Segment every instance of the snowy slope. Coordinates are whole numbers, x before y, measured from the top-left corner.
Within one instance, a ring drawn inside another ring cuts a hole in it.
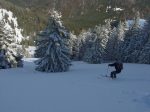
[[[14,36],[17,42],[22,42],[20,41],[24,38],[22,34],[22,30],[21,28],[20,30],[17,20],[16,16],[15,18],[12,12],[5,9],[0,9],[0,20],[4,19],[5,23],[5,28],[12,31],[13,29],[15,33]]]
[[[65,73],[42,73],[34,70],[35,67],[33,63],[33,59],[25,59],[25,64],[24,68],[20,68],[5,70],[0,70],[0,112],[150,112],[150,86],[149,88],[150,82],[150,65],[130,64],[124,64],[124,71],[120,74],[116,80],[111,79],[102,77],[98,79],[99,74],[107,74],[107,64],[98,64],[94,65],[88,64],[81,62],[73,62],[73,64],[70,71]],[[109,68],[109,72],[111,71]]]

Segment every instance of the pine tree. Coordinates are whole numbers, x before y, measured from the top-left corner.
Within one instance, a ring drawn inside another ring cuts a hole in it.
[[[108,41],[110,37],[111,28],[110,21],[107,21],[106,25],[105,25],[98,27],[97,35],[98,33],[98,35],[101,39],[101,44],[104,50],[107,50],[106,49],[108,42]],[[104,54],[105,56],[105,51]],[[107,52],[108,51],[106,51],[106,52]]]
[[[86,42],[85,40],[86,45],[85,43],[86,48],[84,56],[84,61],[91,63],[100,63],[105,60],[106,60],[106,58],[108,54],[107,50],[107,46],[109,38],[111,28],[110,23],[109,21],[106,25],[100,26],[102,25],[97,26],[92,30],[90,32],[88,37],[86,37]]]
[[[34,56],[36,58],[42,58],[45,54],[46,51],[42,49],[46,49],[46,47],[43,43],[44,40],[41,38],[44,38],[48,36],[48,32],[46,31],[48,29],[45,29],[45,30],[40,32],[38,35],[36,42],[36,48]]]
[[[126,33],[125,36],[124,41],[121,47],[122,47],[121,52],[121,56],[123,61],[125,62],[136,63],[138,62],[139,54],[141,50],[147,41],[147,38],[145,34],[141,28],[136,24],[139,24],[137,19],[136,18],[133,24],[130,28]]]
[[[115,26],[111,32],[110,31],[110,36],[108,40],[108,42],[106,48],[107,52],[107,56],[106,60],[109,61],[111,61],[115,59],[116,57],[116,55],[117,51],[116,53],[118,45],[117,42],[118,44],[117,30],[117,29]]]
[[[150,19],[147,21],[147,25],[146,23],[143,29],[145,29],[143,31],[145,35],[146,38],[147,36],[147,43],[144,45],[142,50],[140,51],[139,62],[140,63],[150,64],[150,52],[149,54],[150,48]]]
[[[77,36],[72,33],[70,33],[69,45],[71,54],[71,59],[74,60],[80,60],[78,59],[79,57],[79,44]]]
[[[78,38],[77,42],[78,40],[79,52],[79,53],[78,57],[79,55],[78,59],[80,60],[83,60],[85,53],[85,52],[87,48],[87,44],[89,40],[88,40],[91,35],[91,30],[90,29],[87,31],[82,31],[78,37],[77,40]]]
[[[94,31],[90,33],[92,34],[91,35],[89,39],[88,37],[88,42],[86,44],[86,49],[84,57],[83,61],[84,60],[86,62],[93,64],[97,64],[102,62],[102,50],[104,50],[100,48],[102,48],[101,43],[101,39],[97,37],[97,35],[95,31]]]
[[[108,42],[111,29],[110,21],[108,21],[106,25],[100,26],[102,25],[96,26],[95,27],[93,30],[89,30],[89,32],[85,34],[89,34],[85,36],[84,42],[85,50],[84,48],[85,54],[84,52],[83,60],[90,63],[100,63],[105,60],[106,60],[106,58],[108,54],[107,50],[107,46]]]
[[[58,12],[53,10],[50,15],[50,16],[47,28],[40,34],[40,39],[39,37],[38,41],[40,44],[37,46],[40,51],[41,49],[43,53],[40,59],[35,62],[37,66],[36,69],[36,70],[44,72],[64,72],[69,70],[69,66],[71,65],[69,48],[68,47],[68,42],[69,34],[65,28],[66,27],[62,26],[62,23],[60,19],[61,17],[58,13]]]
[[[110,21],[107,21],[106,25],[101,26],[101,25],[95,27],[95,30],[99,39],[100,39],[101,50],[101,54],[103,58],[103,60],[107,60],[108,58],[108,56],[112,56],[107,50],[107,45],[110,43],[108,43],[110,36],[111,32],[111,28]]]
[[[149,54],[150,48],[150,38],[149,36],[149,40],[140,53],[139,59],[139,63],[150,64],[150,52]]]
[[[14,45],[17,46],[13,43],[15,43],[15,40],[13,36],[14,36],[13,31],[7,30],[5,27],[5,22],[2,20],[1,19],[0,26],[0,66],[3,68],[9,68],[20,67],[20,62],[22,58],[23,57],[16,53],[15,47],[14,49],[13,47]]]
[[[115,58],[119,59],[121,61],[122,60],[121,53],[122,45],[124,41],[125,35],[125,34],[127,31],[128,30],[126,26],[127,26],[127,22],[125,21],[126,22],[122,22],[120,21],[118,26],[117,29],[117,40],[115,54]]]

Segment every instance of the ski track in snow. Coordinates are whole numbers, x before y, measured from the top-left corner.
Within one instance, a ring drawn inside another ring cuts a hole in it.
[[[74,62],[69,72],[59,73],[45,73],[39,72],[34,70],[35,66],[33,62],[36,59],[32,58],[30,59],[24,59],[25,63],[24,68],[20,68],[4,70],[0,70],[0,112],[150,112],[150,86],[149,88],[150,82],[150,65],[140,64],[125,64],[124,69],[121,74],[119,74],[117,79],[113,80],[109,78],[103,78],[97,79],[101,73],[102,75],[107,73],[107,64],[87,64],[83,62]],[[109,68],[109,73],[114,69]]]

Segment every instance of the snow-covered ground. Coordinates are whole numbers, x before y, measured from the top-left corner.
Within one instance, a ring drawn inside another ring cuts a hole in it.
[[[99,74],[107,74],[107,64],[97,64],[93,65],[91,64],[87,64],[83,62],[74,62],[69,72],[61,73],[42,73],[34,70],[35,66],[33,62],[34,59],[25,59],[25,63],[24,68],[11,69],[5,70],[0,70],[0,112],[150,112],[150,65],[134,64],[125,64],[123,72],[119,74],[117,79],[113,80],[109,78],[100,77]],[[109,73],[111,70],[109,68]]]

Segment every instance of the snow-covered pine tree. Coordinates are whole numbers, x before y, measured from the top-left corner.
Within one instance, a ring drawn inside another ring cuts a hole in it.
[[[77,36],[72,33],[70,33],[69,45],[71,54],[71,60],[80,60],[78,59],[79,57],[79,43],[77,37]]]
[[[109,36],[108,42],[106,47],[107,53],[107,57],[106,55],[107,59],[106,57],[105,60],[110,61],[115,60],[116,56],[117,51],[116,53],[117,49],[118,45],[117,47],[118,40],[117,33],[117,29],[115,26],[110,33],[110,38]]]
[[[86,38],[85,44],[86,42],[86,48],[85,52],[86,50],[84,57],[84,61],[91,63],[100,63],[105,60],[106,60],[107,55],[106,57],[107,54],[108,56],[107,47],[108,41],[111,30],[111,28],[110,21],[107,21],[106,25],[100,26],[102,25],[96,26],[93,30],[93,31],[91,30],[90,34],[89,32],[89,36],[90,37]]]
[[[106,47],[108,43],[108,39],[110,38],[111,28],[110,22],[111,23],[109,19],[107,22],[106,20],[106,25],[103,25],[100,30],[99,29],[98,35],[102,40],[101,39],[101,44],[104,50],[105,49],[106,50]],[[104,54],[105,56],[105,51]],[[107,52],[108,51],[106,51],[106,52]]]
[[[91,34],[91,36],[88,36],[90,37],[86,39],[89,41],[86,41],[86,49],[83,60],[86,62],[93,64],[97,64],[102,62],[102,51],[100,50],[104,50],[100,48],[102,48],[101,43],[101,39],[99,38],[98,37],[95,31],[92,31]]]
[[[20,67],[20,62],[22,58],[22,56],[18,55],[15,50],[15,48],[13,48],[13,43],[15,46],[15,40],[13,36],[14,34],[12,33],[14,32],[5,28],[5,23],[3,19],[0,22],[0,67],[3,68],[9,68]]]
[[[119,59],[121,62],[121,53],[122,45],[124,41],[126,31],[128,30],[126,26],[127,26],[127,22],[125,21],[126,22],[122,22],[120,21],[117,28],[117,40],[115,54],[115,58]]]
[[[95,27],[95,30],[97,34],[98,38],[100,38],[101,42],[100,40],[101,48],[101,54],[103,58],[103,60],[107,60],[108,58],[108,56],[112,56],[107,50],[108,41],[110,37],[111,29],[110,20],[107,20],[106,23],[107,24],[102,26],[100,25]]]
[[[47,29],[43,30],[45,31],[41,31],[38,35],[37,33],[36,47],[35,53],[34,56],[36,58],[42,58],[45,54],[46,50],[42,50],[45,49],[46,49],[46,47],[43,43],[44,40],[40,38],[43,38],[48,36],[48,34]]]
[[[86,62],[93,63],[100,63],[105,60],[106,60],[106,58],[108,54],[107,49],[108,39],[110,38],[109,35],[110,37],[111,28],[110,21],[107,21],[106,25],[100,26],[102,25],[94,26],[96,27],[92,30],[91,31],[90,33],[92,33],[88,36],[90,37],[85,40],[87,40],[86,43],[86,54],[84,55],[84,59]]]
[[[39,46],[36,46],[40,49],[43,50],[44,54],[40,59],[35,62],[37,66],[36,69],[36,70],[44,72],[63,72],[68,71],[71,64],[70,58],[70,54],[68,46],[68,42],[69,34],[65,28],[62,24],[60,17],[61,18],[57,11],[53,10],[54,11],[51,11],[47,28],[43,31],[39,39],[38,38],[38,42],[40,42]]]
[[[137,63],[138,61],[139,54],[141,50],[147,41],[147,38],[145,34],[138,24],[139,24],[139,20],[137,19],[136,18],[133,22],[133,24],[130,28],[126,33],[125,36],[124,41],[121,47],[122,48],[121,51],[121,55],[122,59],[124,62]]]
[[[150,38],[149,36],[149,40],[140,53],[139,59],[139,63],[150,64],[150,52],[149,54],[150,50]]]
[[[148,20],[147,21],[147,25],[146,23],[143,29],[145,30],[142,32],[146,32],[144,33],[148,40],[147,39],[147,43],[143,46],[143,48],[140,53],[139,59],[139,63],[141,63],[150,64],[150,19]]]
[[[77,38],[78,40],[77,39],[78,42],[79,50],[79,54],[78,57],[79,55],[78,60],[83,60],[85,53],[85,52],[87,48],[87,43],[88,39],[91,35],[91,29],[90,29],[87,31],[83,30]]]

